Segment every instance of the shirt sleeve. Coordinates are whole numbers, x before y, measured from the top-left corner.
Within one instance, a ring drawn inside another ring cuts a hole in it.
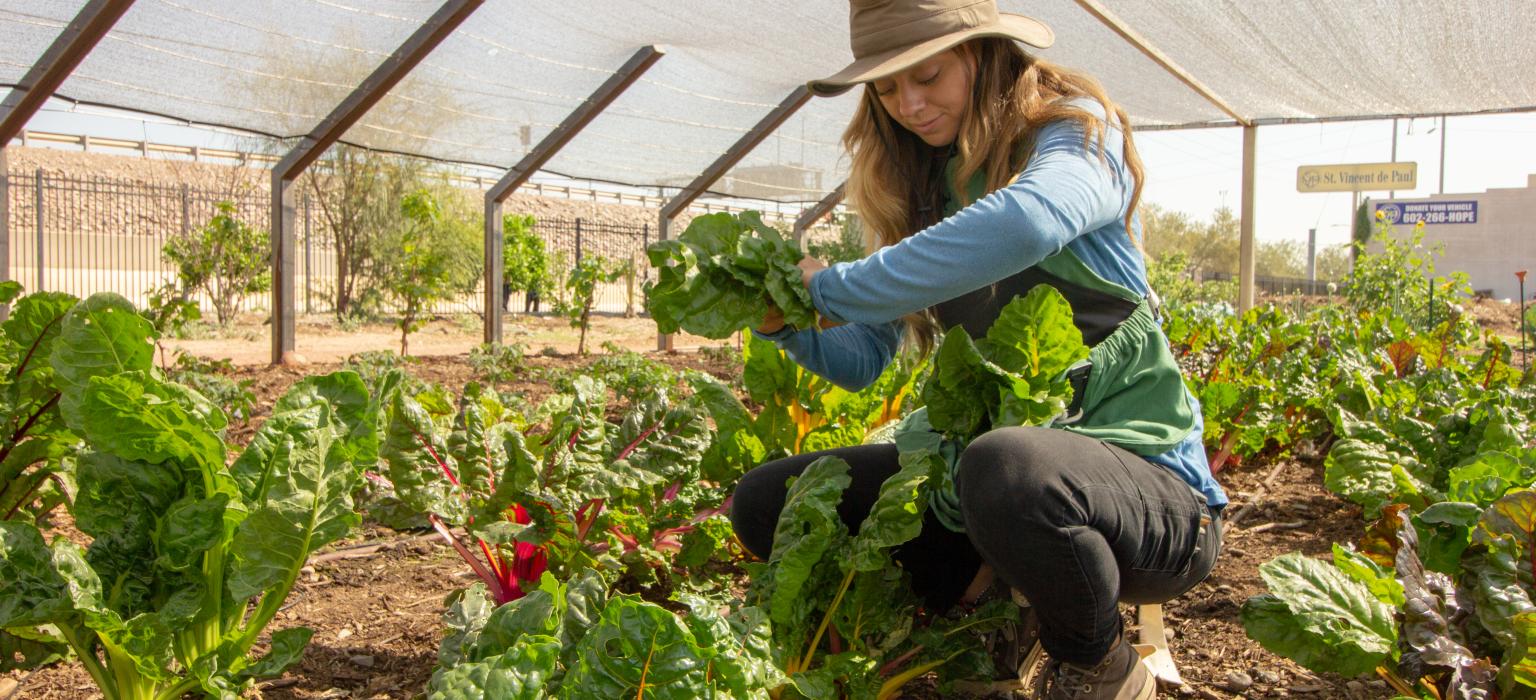
[[[1083,127],[1075,120],[1057,120],[1041,128],[1032,156],[1017,181],[988,195],[938,223],[856,262],[835,264],[811,277],[812,302],[823,316],[834,321],[881,324],[1008,278],[1061,250],[1075,238],[1123,219],[1133,186],[1122,165],[1123,147],[1121,131],[1113,127],[1105,128],[1102,154],[1097,139],[1085,145]]]
[[[772,334],[753,333],[759,337],[772,340],[799,365],[845,389],[857,391],[870,385],[876,380],[893,359],[900,340],[902,324],[899,320],[880,324],[849,324],[820,331],[810,330],[791,331],[786,329]]]

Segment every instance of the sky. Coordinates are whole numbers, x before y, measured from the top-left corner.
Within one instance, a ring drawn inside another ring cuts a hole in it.
[[[1255,233],[1258,240],[1306,239],[1308,229],[1316,227],[1319,247],[1348,242],[1352,193],[1296,193],[1297,166],[1346,163],[1392,162],[1393,123],[1389,120],[1317,124],[1263,126],[1258,129],[1256,157]],[[1141,132],[1136,139],[1148,174],[1143,199],[1206,221],[1220,205],[1240,209],[1242,150],[1241,128]],[[1530,175],[1536,175],[1536,113],[1451,117],[1446,128],[1444,193],[1479,193],[1496,188],[1525,188]],[[1396,198],[1426,197],[1440,192],[1441,131],[1438,119],[1398,120],[1397,160],[1418,163],[1417,189],[1397,192]],[[1365,193],[1375,201],[1387,200],[1388,192]]]
[[[1383,120],[1259,127],[1257,139],[1256,237],[1260,240],[1307,240],[1308,229],[1316,228],[1319,248],[1348,241],[1352,193],[1296,193],[1296,170],[1303,165],[1392,161],[1393,122]],[[1140,132],[1136,137],[1148,177],[1142,199],[1206,222],[1221,205],[1240,209],[1242,129],[1220,128]],[[1523,188],[1536,172],[1536,113],[1451,117],[1445,129],[1444,193],[1478,193],[1494,188]],[[31,120],[28,129],[175,144],[240,149],[240,139],[165,121],[52,101]],[[1397,198],[1424,197],[1440,192],[1442,131],[1438,119],[1399,120],[1397,127],[1397,160],[1418,163],[1417,189],[1396,192]],[[1388,192],[1368,193],[1374,200],[1386,200]]]

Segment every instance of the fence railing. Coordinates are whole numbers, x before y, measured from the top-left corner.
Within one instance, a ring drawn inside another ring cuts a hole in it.
[[[6,224],[10,242],[9,278],[22,282],[29,291],[62,291],[81,297],[104,291],[118,293],[141,307],[151,290],[176,279],[176,269],[160,252],[172,237],[188,234],[215,216],[219,202],[232,202],[240,219],[258,230],[268,230],[271,203],[263,191],[232,192],[227,188],[153,184],[131,180],[61,175],[40,170],[7,173],[9,214]],[[597,310],[615,313],[640,310],[640,286],[652,276],[643,251],[652,236],[651,226],[602,223],[579,218],[538,220],[534,229],[544,240],[560,280],[571,263],[587,255],[600,255],[618,261],[634,261],[634,276],[598,289]],[[297,306],[305,313],[333,313],[339,253],[322,215],[305,192],[297,204],[295,277]],[[483,283],[473,291],[435,306],[432,313],[483,313]],[[263,293],[242,300],[242,311],[266,312],[271,298]],[[505,308],[515,311],[526,308],[523,293],[510,294]],[[211,299],[199,298],[204,312],[213,311]]]
[[[1301,294],[1306,295],[1322,295],[1327,293],[1328,280],[1311,280],[1303,278],[1280,277],[1259,275],[1255,277],[1255,286],[1258,291],[1268,294],[1285,295]],[[1206,281],[1225,281],[1237,279],[1235,274],[1224,272],[1207,273],[1202,277]]]

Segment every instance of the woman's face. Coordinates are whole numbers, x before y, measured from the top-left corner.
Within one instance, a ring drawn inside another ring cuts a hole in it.
[[[952,145],[958,134],[961,122],[967,112],[973,88],[975,61],[971,52],[956,48],[939,54],[889,78],[873,81],[873,87],[884,109],[896,122],[922,139],[928,145],[938,147]]]

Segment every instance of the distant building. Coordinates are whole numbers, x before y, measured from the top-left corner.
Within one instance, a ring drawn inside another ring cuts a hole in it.
[[[1491,189],[1479,194],[1448,194],[1419,199],[1397,199],[1373,202],[1373,208],[1395,224],[1398,234],[1407,235],[1419,220],[1425,221],[1424,240],[1427,246],[1444,245],[1444,255],[1435,261],[1436,275],[1444,275],[1454,271],[1466,272],[1473,289],[1498,299],[1518,297],[1519,287],[1515,272],[1521,270],[1536,272],[1536,175],[1531,175],[1525,188]],[[1529,297],[1536,292],[1536,273],[1525,291]]]

